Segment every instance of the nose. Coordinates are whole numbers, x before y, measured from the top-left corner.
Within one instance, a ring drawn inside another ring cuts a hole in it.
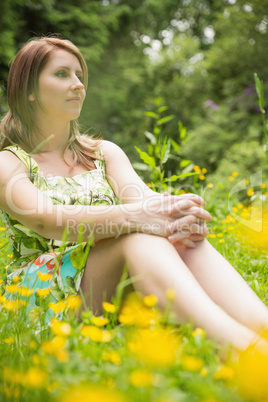
[[[74,79],[72,86],[72,90],[75,90],[80,91],[84,89],[84,85],[77,76]]]

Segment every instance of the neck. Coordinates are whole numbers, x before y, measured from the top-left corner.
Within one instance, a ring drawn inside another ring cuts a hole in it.
[[[38,147],[37,153],[57,151],[55,152],[62,152],[64,149],[69,137],[70,131],[70,123],[69,121],[65,123],[53,121],[54,122],[45,123],[38,121],[37,128],[38,126],[37,139],[37,149]]]

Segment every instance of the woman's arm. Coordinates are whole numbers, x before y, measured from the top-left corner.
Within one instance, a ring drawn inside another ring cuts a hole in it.
[[[73,241],[77,240],[79,225],[83,225],[82,229],[86,239],[93,233],[95,241],[109,237],[116,237],[123,234],[134,232],[143,232],[167,237],[171,232],[168,226],[171,222],[175,221],[182,210],[188,206],[189,200],[185,200],[178,203],[170,204],[168,197],[156,197],[141,201],[137,199],[135,203],[120,205],[83,206],[77,205],[53,205],[52,201],[29,180],[26,167],[15,155],[8,151],[2,151],[0,159],[0,207],[13,217],[26,226],[47,238],[61,240],[66,227],[68,234],[68,240]],[[183,216],[183,223],[192,224],[196,220],[192,215]]]

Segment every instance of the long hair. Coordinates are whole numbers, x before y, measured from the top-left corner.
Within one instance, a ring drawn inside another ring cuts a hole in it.
[[[38,128],[35,123],[34,114],[32,103],[29,99],[29,96],[32,92],[38,94],[38,82],[41,71],[47,63],[52,52],[56,49],[66,50],[76,56],[80,63],[83,74],[83,83],[86,90],[88,82],[88,71],[86,63],[80,51],[71,41],[53,36],[32,38],[27,44],[22,47],[15,57],[12,63],[9,74],[7,86],[7,97],[9,106],[9,110],[2,120],[0,127],[2,143],[0,145],[0,151],[7,146],[15,144],[20,145],[28,152],[32,152],[39,145],[37,137]],[[68,140],[63,151],[63,156],[67,149],[72,150],[74,158],[74,163],[80,163],[84,166],[90,169],[94,167],[92,159],[101,159],[100,155],[96,153],[100,141],[90,136],[80,133],[77,120],[70,121],[70,131]]]

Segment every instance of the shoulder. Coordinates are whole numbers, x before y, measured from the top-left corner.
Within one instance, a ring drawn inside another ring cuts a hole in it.
[[[27,173],[27,168],[23,162],[12,152],[8,150],[2,150],[4,151],[0,151],[0,178],[5,178],[11,174],[15,173],[13,172],[20,173]]]
[[[101,140],[99,147],[101,152],[103,153],[105,161],[108,162],[112,162],[119,159],[122,160],[128,160],[128,158],[124,151],[117,145],[114,143],[110,141],[105,140]]]

